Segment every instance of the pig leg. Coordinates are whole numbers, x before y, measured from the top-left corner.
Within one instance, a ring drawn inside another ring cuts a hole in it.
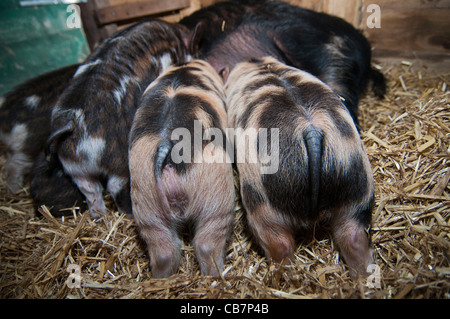
[[[163,278],[168,277],[177,272],[181,258],[181,249],[182,243],[176,230],[161,223],[149,224],[140,227],[140,232],[147,245],[151,262],[150,266],[151,266],[152,277],[157,278]]]
[[[255,237],[265,252],[266,257],[279,263],[292,257],[295,249],[295,243],[292,229],[285,218],[283,213],[275,210],[270,206],[266,197],[257,166],[250,164],[238,165],[240,175],[250,178],[241,177],[241,196],[243,204],[245,208],[249,227]]]
[[[270,208],[268,204],[263,204],[252,211],[247,211],[247,217],[250,229],[265,252],[266,257],[280,263],[284,261],[288,261],[293,256],[295,249],[295,242],[292,230],[282,218],[282,213],[277,212]]]
[[[194,164],[188,178],[194,185],[193,189],[197,190],[193,196],[188,214],[190,219],[195,220],[195,234],[193,240],[193,245],[196,256],[199,263],[202,275],[218,276],[223,271],[225,252],[228,238],[233,226],[233,213],[235,201],[235,192],[231,165],[223,163],[207,163],[202,164]],[[217,147],[215,152],[220,152],[225,156],[225,151]]]
[[[249,225],[264,251],[267,257],[278,263],[289,260],[294,255],[295,243],[292,230],[291,231],[287,225],[283,225],[280,222],[280,217],[275,215],[264,207],[260,207],[256,212],[247,214]]]
[[[214,206],[221,200],[221,195],[220,192],[217,196],[217,203],[210,203],[209,212],[200,217],[200,219],[197,223],[196,232],[193,241],[193,245],[200,267],[202,275],[218,276],[223,269],[224,263],[224,257],[228,236],[230,234],[233,220],[232,215],[232,208],[228,207],[222,207],[215,211],[211,211]]]
[[[370,225],[365,226],[360,222],[351,217],[347,209],[336,214],[332,226],[333,238],[347,264],[351,269],[351,275],[355,277],[357,272],[363,275],[367,274],[367,268],[373,261],[372,252],[370,248],[368,229]]]
[[[202,275],[218,276],[221,271],[223,270],[224,262],[224,256],[226,245],[227,235],[229,232],[229,225],[225,220],[217,218],[211,218],[211,220],[203,220],[198,223],[197,227],[197,231],[193,241],[193,245],[196,256],[199,263]]]
[[[108,192],[110,193],[113,198],[117,208],[119,212],[131,215],[132,211],[132,207],[130,193],[130,188],[129,179],[126,177],[121,177],[116,175],[112,175],[108,180],[107,187]]]
[[[17,192],[22,186],[24,175],[30,171],[33,164],[28,156],[21,152],[14,152],[8,159],[5,165],[6,177],[6,182],[8,189],[11,193]]]
[[[160,176],[156,179],[153,160],[156,156],[160,140],[152,136],[145,136],[133,142],[129,158],[131,193],[133,216],[140,233],[146,244],[151,262],[150,265],[153,278],[161,278],[168,277],[177,271],[181,258],[181,240],[178,234],[181,218],[181,212],[173,214],[174,210],[172,208],[185,201],[184,191],[174,169],[168,166],[161,168]]]
[[[178,233],[182,220],[183,213],[188,200],[183,185],[174,168],[168,165],[163,168],[160,176],[157,180],[155,189],[150,190],[149,194],[156,190],[156,196],[149,196],[150,203],[139,200],[136,204],[136,215],[139,219],[141,215],[145,226],[141,228],[141,233],[146,241],[151,261],[151,266],[152,276],[156,278],[162,278],[167,277],[175,273],[179,266],[181,258],[181,249],[182,243]],[[150,205],[149,209],[139,208],[143,205]],[[148,171],[153,173],[153,170]]]
[[[182,243],[178,233],[179,225],[178,221],[171,216],[170,212],[168,213],[154,192],[156,187],[150,189],[146,192],[142,192],[133,186],[133,191],[132,195],[133,201],[133,214],[140,233],[146,243],[151,263],[150,265],[153,278],[164,278],[173,274],[177,271],[181,258],[181,249]]]
[[[107,210],[103,200],[103,188],[102,184],[98,181],[92,178],[86,177],[73,177],[73,181],[78,187],[81,192],[86,198],[87,202],[90,212],[91,217],[94,219],[98,219],[103,215],[107,213]]]

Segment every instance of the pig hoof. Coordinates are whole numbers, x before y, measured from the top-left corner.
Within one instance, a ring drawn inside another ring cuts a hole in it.
[[[105,214],[104,212],[94,211],[95,210],[90,210],[90,215],[93,220],[100,220]]]
[[[7,173],[6,179],[6,184],[7,192],[10,194],[14,194],[18,192],[22,189],[22,178],[18,178],[12,175]]]
[[[153,255],[153,258],[151,268],[153,278],[166,278],[175,273],[178,267],[178,260],[170,253],[161,253],[157,256]]]
[[[7,184],[7,190],[8,194],[12,195],[18,193],[20,191],[21,187],[20,185],[16,184]]]

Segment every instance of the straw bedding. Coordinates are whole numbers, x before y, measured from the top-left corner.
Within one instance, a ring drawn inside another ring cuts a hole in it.
[[[238,198],[236,202],[235,226],[228,249],[224,273],[219,277],[201,277],[187,234],[183,251],[182,263],[178,273],[167,279],[152,279],[146,247],[140,240],[133,220],[114,211],[95,223],[88,215],[73,208],[72,216],[57,219],[51,216],[45,207],[40,208],[44,217],[34,215],[32,202],[26,189],[15,195],[7,195],[3,179],[0,184],[0,297],[5,298],[449,298],[450,278],[449,252],[450,248],[450,191],[449,187],[450,171],[450,98],[448,87],[450,77],[446,71],[430,72],[423,68],[415,69],[408,61],[391,65],[383,65],[382,71],[388,79],[388,93],[386,99],[378,100],[369,93],[360,103],[361,135],[372,164],[376,185],[376,205],[373,212],[373,241],[377,268],[369,283],[364,278],[352,279],[334,247],[329,230],[319,230],[301,239],[293,263],[282,265],[268,262],[254,243],[245,225],[245,213]],[[67,271],[73,267],[79,270],[79,277]],[[3,176],[5,159],[1,156],[0,161]]]

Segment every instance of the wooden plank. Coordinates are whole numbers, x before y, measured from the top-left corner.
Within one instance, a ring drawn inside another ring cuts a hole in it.
[[[444,9],[446,8],[450,8],[450,1],[446,0],[426,0],[428,1],[420,0],[409,0],[405,1],[393,0],[378,0],[371,3],[373,3],[375,3],[381,7],[381,9],[401,9],[399,10],[418,8],[416,9],[426,8],[424,9],[440,8]],[[370,4],[370,2],[366,4]]]
[[[145,1],[149,1],[147,0],[108,0],[109,4],[109,6],[113,6],[120,5],[128,3],[140,2]]]
[[[100,33],[93,14],[94,10],[94,6],[92,2],[88,1],[87,3],[80,3],[80,14],[83,24],[83,29],[91,51],[93,51],[96,45],[101,41],[102,37]]]
[[[374,48],[372,52],[372,56],[376,59],[384,59],[388,58],[390,62],[391,60],[397,58],[399,64],[402,60],[421,61],[425,61],[432,62],[431,66],[436,65],[442,65],[442,68],[437,68],[436,70],[442,71],[443,69],[450,70],[450,54],[433,52],[434,51],[426,51],[404,50],[400,50],[398,49],[394,50]],[[419,62],[419,64],[423,64],[423,62]]]
[[[183,9],[189,6],[189,0],[172,0],[168,1],[150,0],[152,1],[130,3],[102,8],[96,11],[96,17],[99,24],[104,24],[146,16],[158,14],[171,11]]]
[[[352,24],[359,29],[361,24],[362,14],[363,0],[349,0],[345,1],[339,0],[286,0],[291,4],[304,8],[309,9],[316,11],[321,12],[340,17]]]
[[[393,51],[415,51],[434,52],[440,54],[450,54],[450,29],[448,26],[448,18],[450,15],[450,11],[443,9],[407,9],[401,10],[381,9],[381,28],[373,28],[371,29],[366,26],[364,31],[372,45],[377,49]]]
[[[94,7],[99,8],[103,8],[113,5],[109,2],[111,2],[111,0],[88,0],[88,2],[93,2],[94,6]]]
[[[200,1],[201,3],[201,7],[206,7],[218,2],[220,1],[218,0],[202,0]]]
[[[363,0],[350,0],[346,1],[338,0],[323,0],[321,11],[325,13],[337,16],[345,20],[357,28],[361,27],[362,18],[362,14]]]
[[[289,0],[285,2],[287,2],[293,5],[299,6],[300,7],[317,11],[319,11],[321,10],[321,6],[322,0]]]
[[[201,9],[201,0],[190,0],[190,6],[184,9],[175,11],[176,12],[172,12],[162,15],[158,15],[157,18],[170,23],[177,23],[183,18],[195,12],[196,11]],[[129,26],[135,23],[135,22],[128,23],[128,20],[126,23],[122,23],[119,25],[117,25],[117,30],[120,30]],[[144,0],[142,1],[146,1],[148,0]],[[126,1],[128,0],[123,0]]]

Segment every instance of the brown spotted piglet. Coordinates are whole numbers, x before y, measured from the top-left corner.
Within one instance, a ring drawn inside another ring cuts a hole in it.
[[[0,98],[0,141],[7,146],[7,161],[5,165],[5,178],[8,191],[15,193],[24,186],[24,180],[30,173],[34,162],[40,153],[44,152],[47,139],[50,134],[51,111],[60,95],[71,82],[72,78],[79,65],[70,65],[35,77],[19,85],[9,92]]]
[[[193,245],[202,275],[217,275],[223,268],[226,243],[232,227],[234,202],[234,188],[231,162],[225,151],[227,119],[224,103],[223,82],[211,66],[204,61],[195,60],[184,65],[170,68],[146,89],[135,117],[130,135],[130,145],[129,160],[131,180],[131,195],[133,207],[133,214],[140,233],[147,245],[151,261],[151,269],[153,277],[167,277],[177,271],[181,257],[181,245],[180,232],[183,226],[191,226],[193,231]]]
[[[52,114],[52,134],[49,139],[50,148],[53,153],[57,153],[64,169],[86,198],[92,218],[97,218],[107,212],[103,199],[103,192],[105,188],[111,195],[119,212],[131,213],[131,201],[129,191],[128,148],[128,135],[138,102],[144,89],[162,72],[171,64],[185,62],[189,57],[184,40],[188,38],[184,27],[157,20],[151,20],[125,28],[104,41],[77,70],[72,84],[63,93]]]
[[[367,266],[372,263],[369,231],[371,223],[371,213],[374,203],[374,185],[371,167],[351,115],[337,95],[326,85],[311,74],[285,65],[272,58],[267,57],[238,64],[231,72],[225,87],[229,125],[241,130],[242,137],[236,134],[236,152],[242,201],[246,210],[249,226],[267,256],[277,262],[291,258],[295,251],[295,236],[301,232],[310,231],[318,224],[327,223],[331,226],[334,241],[347,264],[353,270],[365,275]],[[250,129],[267,130],[266,134],[247,134]],[[239,156],[245,152],[258,155],[253,158]],[[272,160],[268,162],[266,156],[269,152]],[[276,164],[269,171],[267,164]],[[267,143],[268,138],[274,143]]]

